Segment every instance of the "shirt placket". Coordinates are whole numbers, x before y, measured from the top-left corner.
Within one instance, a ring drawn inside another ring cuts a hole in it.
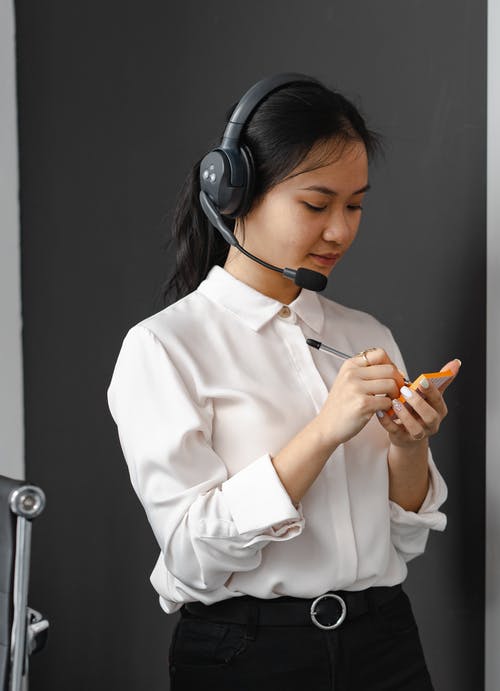
[[[340,584],[339,588],[350,585],[357,580],[358,559],[351,515],[344,445],[342,443],[329,458],[322,471],[326,479],[332,522],[339,558],[338,562],[334,566],[333,582]],[[287,306],[283,306],[278,314],[276,326],[289,352],[292,361],[305,390],[311,399],[316,413],[320,411],[325,402],[329,392],[317,368],[296,315]]]

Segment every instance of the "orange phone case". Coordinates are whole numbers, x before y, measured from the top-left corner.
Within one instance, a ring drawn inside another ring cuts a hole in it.
[[[412,384],[407,387],[411,390],[416,390],[424,377],[433,383],[438,388],[450,380],[454,376],[452,370],[445,370],[440,372],[426,373],[421,374],[414,380]],[[402,394],[398,400],[404,404],[408,403]],[[394,411],[392,408],[386,413],[390,416],[395,415]]]

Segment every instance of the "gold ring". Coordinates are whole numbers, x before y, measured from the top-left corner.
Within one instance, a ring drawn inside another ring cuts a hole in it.
[[[357,356],[363,357],[365,361],[367,366],[370,366],[370,363],[367,357],[366,353],[370,350],[372,350],[372,348],[364,350],[357,354]]]

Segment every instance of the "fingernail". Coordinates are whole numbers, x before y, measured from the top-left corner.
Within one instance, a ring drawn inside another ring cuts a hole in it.
[[[429,381],[425,378],[427,377],[422,377],[420,384],[423,387],[421,388],[428,389],[429,387]]]
[[[376,414],[379,419],[382,419],[384,416],[384,412],[380,410],[375,412],[377,413]]]
[[[402,409],[402,404],[396,399],[395,398],[392,402],[392,406],[395,411],[398,412]]]
[[[459,363],[459,365],[460,367],[462,363],[460,359],[456,358],[455,357],[455,361]]]
[[[413,394],[411,390],[408,387],[404,386],[400,389],[402,395],[407,399],[411,398]]]

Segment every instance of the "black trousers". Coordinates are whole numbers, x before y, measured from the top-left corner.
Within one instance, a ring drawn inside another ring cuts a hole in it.
[[[382,604],[375,604],[366,612],[351,620],[347,618],[337,629],[323,630],[311,622],[304,625],[256,625],[251,615],[246,623],[228,623],[194,615],[181,607],[181,617],[174,630],[169,650],[170,687],[172,691],[193,691],[199,689],[224,691],[434,691],[425,660],[417,626],[408,596],[399,586],[394,598]]]

